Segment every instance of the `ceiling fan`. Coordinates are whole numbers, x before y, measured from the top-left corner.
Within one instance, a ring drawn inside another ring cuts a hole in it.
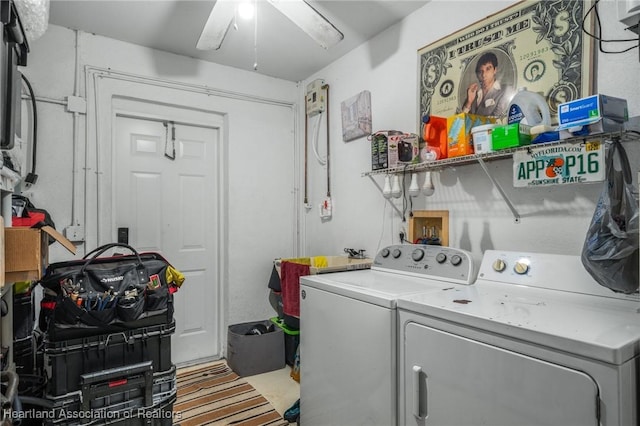
[[[345,37],[336,27],[304,0],[266,0],[299,27],[325,49],[332,47]],[[196,48],[200,50],[218,50],[221,46],[234,17],[238,0],[216,0],[214,6],[197,43]]]

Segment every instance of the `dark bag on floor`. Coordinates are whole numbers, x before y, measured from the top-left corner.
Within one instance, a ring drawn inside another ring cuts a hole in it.
[[[86,255],[84,259],[50,264],[40,282],[45,291],[42,304],[44,319],[39,320],[44,332],[51,324],[73,327],[97,327],[110,332],[109,325],[134,322],[144,317],[172,310],[172,292],[167,281],[167,269],[172,266],[158,253],[151,252],[139,253],[133,248],[125,244],[113,243],[99,247]],[[125,248],[133,254],[101,257],[109,249]]]
[[[633,293],[638,291],[639,229],[639,222],[638,201],[634,195],[630,165],[625,151],[620,142],[612,142],[606,161],[606,176],[605,183],[588,230],[581,257],[584,267],[598,283],[616,292]],[[618,153],[621,170],[616,170],[614,166],[614,159]]]

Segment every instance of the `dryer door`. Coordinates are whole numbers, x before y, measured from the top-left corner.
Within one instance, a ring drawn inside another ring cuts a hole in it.
[[[599,399],[597,384],[585,373],[425,326],[410,322],[405,325],[405,348],[403,364],[404,386],[401,390],[400,413],[400,423],[408,425],[447,425],[540,426],[599,425],[598,413]]]

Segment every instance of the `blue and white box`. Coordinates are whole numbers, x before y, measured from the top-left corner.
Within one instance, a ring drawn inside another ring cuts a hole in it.
[[[568,137],[609,132],[618,132],[624,130],[624,124],[628,119],[628,108],[626,99],[618,98],[600,94],[595,95],[560,104],[558,107],[558,115],[560,136],[564,139]]]

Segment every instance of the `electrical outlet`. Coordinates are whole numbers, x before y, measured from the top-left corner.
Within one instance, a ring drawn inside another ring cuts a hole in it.
[[[83,226],[76,225],[78,226],[69,226],[64,229],[64,234],[67,239],[72,242],[83,242],[85,239],[85,231]]]
[[[323,200],[319,206],[320,208],[320,217],[323,219],[327,219],[331,218],[332,214],[333,207],[331,198],[325,198],[327,199]]]

